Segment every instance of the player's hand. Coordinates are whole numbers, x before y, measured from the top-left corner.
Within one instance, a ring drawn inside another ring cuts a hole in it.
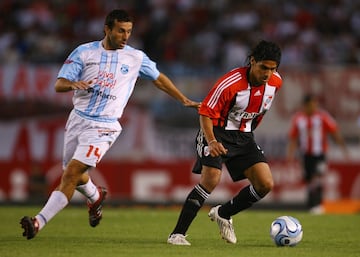
[[[91,80],[89,81],[80,81],[72,82],[71,85],[71,89],[74,90],[86,90],[92,85],[93,81]]]
[[[212,141],[211,143],[210,141],[209,147],[210,155],[213,157],[221,156],[222,155],[226,155],[228,151],[223,145],[221,142],[216,141]]]
[[[91,87],[95,80],[85,81],[71,81],[67,79],[63,78],[58,78],[55,83],[55,85],[54,87],[56,92],[68,92],[72,90],[86,90],[90,87]]]
[[[185,108],[186,107],[189,107],[199,109],[201,104],[201,102],[197,102],[190,100],[186,100],[184,103]]]

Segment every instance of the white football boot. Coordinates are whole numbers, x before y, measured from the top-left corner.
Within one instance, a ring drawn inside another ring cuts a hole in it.
[[[191,245],[190,242],[189,243],[186,239],[186,236],[181,234],[171,234],[168,238],[167,242],[168,244],[177,245]]]
[[[227,241],[229,243],[235,244],[237,241],[233,226],[232,219],[227,220],[227,219],[220,217],[218,213],[218,210],[221,205],[218,205],[218,206],[211,208],[210,212],[208,214],[209,218],[210,216],[211,221],[216,221],[220,230],[220,233],[223,239]]]

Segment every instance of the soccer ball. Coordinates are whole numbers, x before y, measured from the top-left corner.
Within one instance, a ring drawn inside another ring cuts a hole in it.
[[[270,235],[274,243],[278,246],[294,246],[298,244],[302,239],[303,235],[302,225],[300,224],[299,220],[291,216],[283,216],[276,218],[271,224],[270,231]]]

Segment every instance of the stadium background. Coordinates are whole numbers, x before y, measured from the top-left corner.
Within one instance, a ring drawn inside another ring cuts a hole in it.
[[[332,144],[329,155],[330,162],[326,185],[326,199],[331,202],[350,201],[359,210],[360,188],[360,4],[350,0],[305,1],[258,0],[249,2],[225,0],[189,0],[107,1],[101,0],[77,1],[24,1],[7,0],[0,3],[0,82],[0,135],[1,139],[0,156],[0,203],[16,203],[43,202],[43,197],[32,197],[33,175],[38,173],[43,176],[44,198],[58,183],[61,172],[61,163],[63,128],[71,106],[71,94],[56,94],[53,85],[60,66],[72,49],[80,43],[101,39],[104,18],[107,12],[115,7],[129,10],[135,17],[135,25],[130,44],[143,50],[158,63],[159,69],[169,75],[180,89],[192,99],[201,100],[221,73],[244,63],[250,47],[260,39],[274,40],[280,44],[283,50],[283,56],[279,71],[284,79],[284,85],[272,109],[256,132],[257,139],[264,149],[271,163],[276,185],[274,191],[264,199],[262,205],[273,206],[280,204],[304,206],[305,188],[301,180],[301,170],[298,163],[286,163],[285,156],[286,137],[290,117],[299,105],[302,95],[307,92],[314,92],[320,96],[321,103],[338,121],[351,153],[351,161],[343,161],[340,150]],[[114,146],[96,169],[92,171],[95,181],[108,187],[110,192],[109,201],[116,203],[138,203],[165,204],[181,202],[197,179],[190,171],[194,160],[194,137],[198,128],[198,119],[195,111],[186,109],[144,81],[139,82],[121,121],[124,131]],[[225,172],[222,182],[211,197],[210,201],[220,201],[234,194],[246,181],[233,185]],[[74,203],[80,196],[74,195]]]

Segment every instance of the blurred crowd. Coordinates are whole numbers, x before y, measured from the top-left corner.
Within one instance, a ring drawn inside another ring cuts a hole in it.
[[[251,46],[260,39],[274,40],[280,44],[283,50],[282,65],[292,66],[317,64],[324,65],[345,65],[360,64],[360,2],[352,0],[259,0],[249,1],[227,0],[79,0],[3,0],[0,4],[0,65],[12,63],[62,63],[73,48],[81,43],[102,39],[104,18],[109,11],[115,8],[127,9],[135,18],[135,25],[131,41],[132,45],[143,50],[161,66],[166,67],[168,72],[181,73],[195,71],[200,74],[212,70],[220,72],[244,63]]]

